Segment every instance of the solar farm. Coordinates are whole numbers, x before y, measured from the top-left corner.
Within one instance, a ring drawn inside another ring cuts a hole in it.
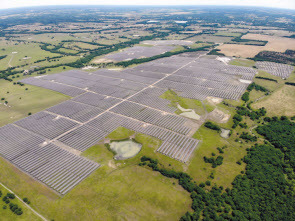
[[[294,67],[289,65],[278,63],[271,62],[267,62],[263,61],[264,62],[259,61],[257,63],[256,61],[256,66],[260,69],[265,71],[275,76],[277,76],[285,79],[288,78],[293,71],[294,69]]]
[[[170,101],[160,98],[161,94],[170,89],[174,91],[180,96],[193,99],[203,100],[210,96],[220,98],[238,100],[256,74],[256,70],[247,67],[231,66],[217,59],[217,56],[209,56],[204,52],[193,52],[160,59],[131,68],[122,70],[114,70],[100,69],[91,73],[78,70],[65,71],[61,73],[28,78],[24,79],[22,83],[33,85],[56,91],[73,97],[72,99],[64,102],[11,124],[0,128],[0,154],[20,169],[39,181],[61,194],[65,194],[99,167],[100,165],[80,156],[81,153],[101,140],[118,127],[122,127],[160,139],[162,143],[157,152],[184,163],[188,162],[196,149],[199,141],[190,137],[194,122],[193,120],[175,114],[176,108],[169,106]]]
[[[120,61],[130,60],[140,58],[146,57],[150,57],[161,54],[172,50],[176,47],[168,45],[158,45],[156,46],[151,47],[143,46],[136,46],[123,50],[120,52],[115,53],[105,56],[105,58],[110,60],[119,62]]]

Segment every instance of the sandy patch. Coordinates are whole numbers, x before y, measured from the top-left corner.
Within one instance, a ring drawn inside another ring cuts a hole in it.
[[[89,70],[96,69],[98,67],[89,66],[85,66],[87,67],[83,67],[82,70]]]
[[[111,159],[108,163],[108,165],[110,168],[117,169],[117,167],[114,161],[112,160]]]
[[[177,105],[178,109],[184,113],[179,114],[182,116],[192,119],[196,120],[200,120],[201,117],[192,109],[188,109],[182,108],[178,103]]]
[[[222,102],[224,100],[222,98],[214,97],[207,97],[206,99],[209,103],[214,104],[218,104]]]
[[[230,114],[227,114],[217,108],[216,107],[213,111],[208,114],[208,119],[209,119],[218,123],[225,123],[229,120],[230,116]]]
[[[103,58],[98,58],[92,61],[92,63],[98,64],[103,63],[107,63],[114,62],[112,60]]]
[[[223,129],[222,127],[221,131],[220,136],[224,138],[228,138],[230,133],[230,130],[226,129]]]

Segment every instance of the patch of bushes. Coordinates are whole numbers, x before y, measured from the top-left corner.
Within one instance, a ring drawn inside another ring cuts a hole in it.
[[[210,163],[212,166],[212,168],[216,168],[218,166],[222,165],[223,161],[223,157],[221,156],[217,156],[216,158],[214,157],[207,158],[205,155],[204,158],[203,158],[205,162],[206,163]]]
[[[217,125],[216,125],[213,123],[209,121],[205,122],[204,126],[210,129],[215,130],[219,132],[221,131],[221,128]]]

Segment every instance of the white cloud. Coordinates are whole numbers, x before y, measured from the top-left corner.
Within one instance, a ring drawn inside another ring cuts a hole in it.
[[[102,0],[86,0],[88,1],[82,0],[0,0],[0,8],[4,8],[23,7],[29,6],[52,5],[82,5],[86,3],[88,5],[243,5],[254,6],[275,7],[282,8],[295,9],[295,0],[222,0],[224,1],[216,0],[159,0],[148,0],[150,1],[142,0],[108,0],[110,1]]]

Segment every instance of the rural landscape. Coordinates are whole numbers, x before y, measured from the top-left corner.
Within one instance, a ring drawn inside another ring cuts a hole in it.
[[[46,6],[5,9],[0,9],[0,207],[0,220],[40,221],[99,220],[179,220],[184,221],[205,220],[264,220],[295,220],[295,13],[295,9],[287,9],[239,6]]]

